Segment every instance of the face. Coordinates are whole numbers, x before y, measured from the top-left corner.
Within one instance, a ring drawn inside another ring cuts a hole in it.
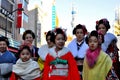
[[[0,52],[2,52],[2,53],[6,51],[7,49],[7,45],[5,41],[0,41]]]
[[[48,36],[47,39],[47,43],[49,48],[53,47],[54,45],[54,43],[50,41],[50,36]]]
[[[107,30],[105,26],[106,25],[101,24],[98,26],[98,30],[100,30],[103,34],[104,36],[106,34]]]
[[[31,34],[26,34],[25,39],[25,41],[27,41],[32,44],[33,40],[33,38]]]
[[[57,34],[57,36],[55,38],[56,49],[59,50],[61,50],[64,46],[65,42],[65,38],[64,38],[63,34]]]
[[[102,44],[102,39],[103,41],[102,37],[103,36],[99,34],[99,44]]]
[[[95,50],[98,46],[98,40],[95,36],[91,36],[89,39],[88,43],[89,47],[91,50]]]
[[[77,29],[76,32],[76,34],[75,34],[78,42],[81,42],[83,40],[84,36],[84,34],[82,29]]]
[[[22,60],[24,62],[28,61],[31,57],[30,52],[26,49],[22,49],[24,50],[20,53],[20,57]]]

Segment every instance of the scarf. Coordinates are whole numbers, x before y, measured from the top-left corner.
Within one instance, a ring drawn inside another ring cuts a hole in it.
[[[97,49],[93,51],[89,49],[87,51],[86,56],[87,62],[90,68],[94,68],[93,67],[96,63],[97,60],[100,53],[101,48],[99,46]]]
[[[18,75],[23,79],[28,80],[34,79],[40,77],[40,71],[38,63],[34,61],[31,59],[25,62],[22,62],[22,60],[20,58],[14,66],[13,64],[13,72]]]

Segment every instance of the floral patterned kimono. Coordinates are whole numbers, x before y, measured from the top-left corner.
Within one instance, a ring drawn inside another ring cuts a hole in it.
[[[116,77],[117,79],[117,76],[120,80],[120,67],[119,56],[118,52],[119,50],[116,44],[117,43],[117,39],[114,35],[110,33],[106,33],[106,35],[104,37],[105,40],[103,44],[102,45],[103,50],[110,56],[113,62],[112,72],[110,73],[112,77],[113,75],[114,79]],[[107,47],[104,47],[105,46]],[[105,50],[105,48],[106,48],[106,49]]]

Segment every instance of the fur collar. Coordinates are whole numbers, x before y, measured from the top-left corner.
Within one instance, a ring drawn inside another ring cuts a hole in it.
[[[63,49],[57,52],[59,53],[56,53],[55,48],[54,46],[53,48],[49,49],[49,54],[54,57],[54,58],[63,56],[64,55],[68,52],[70,52],[68,51],[70,50],[65,47],[61,48]]]
[[[68,47],[72,53],[74,57],[83,58],[85,57],[86,52],[88,48],[88,46],[85,41],[84,41],[79,50],[77,50],[77,39],[76,38],[74,39],[69,43]]]

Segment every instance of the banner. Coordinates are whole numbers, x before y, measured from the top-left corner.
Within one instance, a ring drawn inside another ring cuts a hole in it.
[[[17,28],[21,28],[22,24],[22,10],[17,10]],[[18,9],[22,9],[22,3],[19,3],[18,5]]]

